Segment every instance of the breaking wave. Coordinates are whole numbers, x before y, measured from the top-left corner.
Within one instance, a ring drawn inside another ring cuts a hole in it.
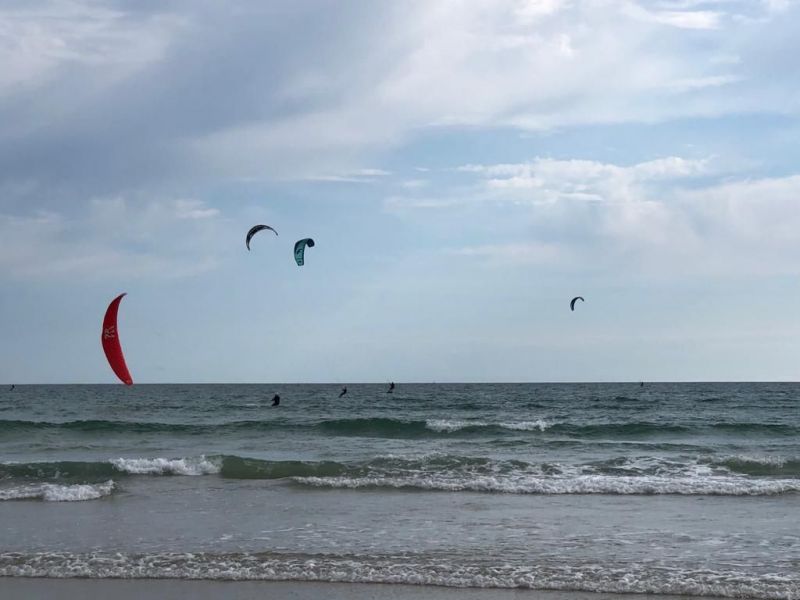
[[[94,484],[84,484],[62,485],[48,483],[35,485],[14,486],[0,489],[0,501],[17,500],[40,500],[54,502],[72,502],[98,499],[112,494],[116,484],[112,479],[104,483]]]
[[[205,455],[195,459],[189,458],[172,459],[162,458],[117,458],[109,461],[114,468],[121,472],[138,475],[184,475],[188,476],[214,474],[220,471],[220,461],[206,459]]]
[[[24,553],[0,552],[0,576],[68,578],[167,578],[176,579],[299,581],[430,585],[451,587],[502,588],[598,592],[620,594],[626,593],[753,598],[761,600],[790,600],[800,595],[800,576],[725,570],[695,569],[645,560],[634,563],[596,562],[565,565],[561,560],[540,560],[535,564],[493,563],[487,560],[454,561],[449,557],[420,555],[376,556],[310,554],[244,553],[219,554],[195,553],[124,554]]]
[[[406,476],[323,477],[299,477],[294,479],[298,483],[316,487],[339,488],[389,488],[413,490],[433,490],[455,492],[461,491],[550,495],[602,494],[607,495],[696,495],[761,496],[800,492],[800,480],[750,480],[733,477],[646,477],[594,475],[584,475],[572,477],[551,477],[516,475],[503,477],[482,475],[469,478],[451,477],[444,475]]]
[[[576,464],[542,463],[440,454],[431,454],[419,457],[385,456],[363,461],[342,462],[330,461],[273,461],[230,455],[203,456],[186,458],[119,458],[98,462],[65,462],[0,464],[0,480],[42,483],[70,482],[96,485],[113,478],[136,476],[216,476],[233,479],[285,480],[307,486],[337,488],[382,488],[534,494],[624,494],[769,495],[800,491],[800,460],[775,457],[736,457],[713,460],[703,457],[679,460],[648,456],[615,458]],[[40,495],[43,488],[28,486],[20,489],[34,496]]]

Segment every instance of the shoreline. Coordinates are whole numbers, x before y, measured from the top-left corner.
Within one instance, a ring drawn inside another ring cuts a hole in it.
[[[40,600],[53,598],[74,599],[112,597],[116,600],[134,600],[144,598],[158,598],[164,600],[184,600],[188,597],[198,600],[225,598],[229,600],[253,600],[267,598],[284,598],[292,600],[365,600],[369,599],[392,600],[493,600],[610,600],[614,599],[641,600],[656,598],[663,600],[685,600],[686,596],[573,591],[488,588],[465,588],[403,584],[280,581],[224,581],[169,579],[133,579],[0,577],[0,596],[5,600]],[[717,596],[702,596],[713,600]]]

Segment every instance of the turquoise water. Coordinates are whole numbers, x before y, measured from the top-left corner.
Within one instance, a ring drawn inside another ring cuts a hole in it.
[[[338,400],[339,385],[255,385],[21,386],[0,395],[0,574],[37,576],[156,577],[370,581],[447,585],[788,598],[800,596],[800,385],[790,384],[629,384],[401,385],[390,395],[384,385],[348,385],[348,395]],[[281,407],[269,407],[273,393],[281,393]]]

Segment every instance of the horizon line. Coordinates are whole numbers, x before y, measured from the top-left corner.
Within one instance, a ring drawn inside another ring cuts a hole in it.
[[[649,384],[739,384],[748,383],[757,384],[800,383],[800,380],[790,380],[785,380],[611,380],[596,381],[582,380],[569,381],[565,380],[545,381],[402,381],[394,380],[395,385],[566,385]],[[65,386],[69,385],[80,386],[111,386],[128,387],[163,385],[270,385],[274,386],[287,385],[317,385],[322,386],[329,385],[333,386],[350,385],[387,385],[391,380],[386,381],[310,382],[207,382],[151,382],[135,383],[130,386],[115,382],[70,382],[0,383],[0,386]]]

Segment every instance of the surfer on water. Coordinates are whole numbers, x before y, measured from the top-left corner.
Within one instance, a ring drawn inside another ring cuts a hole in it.
[[[391,382],[389,387],[387,391],[387,393],[393,393],[393,392],[395,388],[395,383],[393,382]]]
[[[279,406],[280,404],[280,396],[277,394],[275,394],[272,400],[272,402],[271,406],[274,407]]]
[[[344,386],[341,391],[338,397],[340,398],[347,394],[347,388],[348,387]]]

